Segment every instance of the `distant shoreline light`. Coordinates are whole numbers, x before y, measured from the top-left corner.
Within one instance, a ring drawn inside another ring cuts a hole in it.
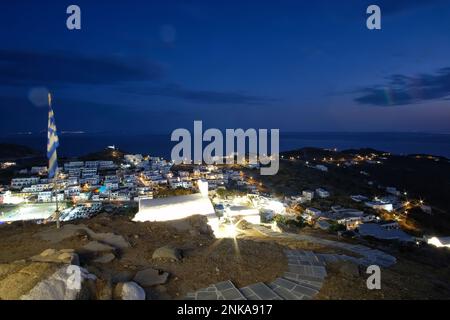
[[[7,135],[35,135],[46,134],[46,132],[34,132],[31,131],[27,132],[18,132],[6,134]],[[81,130],[79,131],[61,131],[60,134],[87,134],[87,132],[85,131],[81,131]]]

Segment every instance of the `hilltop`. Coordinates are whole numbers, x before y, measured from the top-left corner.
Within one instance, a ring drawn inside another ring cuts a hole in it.
[[[41,154],[40,153],[33,149],[26,146],[21,145],[11,144],[0,143],[0,159],[13,159],[27,157],[35,156],[39,156]]]
[[[116,163],[120,161],[124,156],[127,152],[118,149],[114,149],[106,148],[100,151],[96,152],[94,152],[77,158],[81,161],[90,161],[101,160],[112,161]]]

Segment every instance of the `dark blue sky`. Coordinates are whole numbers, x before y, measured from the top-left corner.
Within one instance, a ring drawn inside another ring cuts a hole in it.
[[[42,101],[46,89],[54,93],[54,107],[58,129],[64,131],[167,132],[179,127],[191,128],[194,120],[203,120],[205,126],[223,128],[279,128],[283,131],[413,131],[450,132],[450,4],[447,0],[337,1],[255,1],[251,0],[205,1],[18,1],[4,3],[0,11],[0,134],[16,132],[45,130],[47,113]],[[82,13],[82,30],[69,32],[66,27],[66,7],[71,4],[80,5]],[[382,11],[382,30],[371,31],[366,28],[366,9],[369,4],[378,4]]]

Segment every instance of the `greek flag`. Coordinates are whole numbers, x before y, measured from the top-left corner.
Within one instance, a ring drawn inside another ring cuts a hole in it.
[[[56,127],[54,113],[52,109],[51,102],[51,95],[49,92],[48,97],[49,106],[48,121],[48,134],[47,153],[47,157],[49,161],[48,176],[51,180],[55,175],[58,168],[57,157],[57,149],[59,145],[59,141]]]

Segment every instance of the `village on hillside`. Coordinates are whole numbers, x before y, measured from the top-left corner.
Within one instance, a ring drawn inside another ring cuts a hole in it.
[[[143,293],[134,286],[144,287],[147,298],[226,299],[326,299],[326,287],[335,263],[352,264],[338,269],[336,279],[351,273],[362,281],[364,268],[374,264],[386,269],[398,265],[405,248],[420,255],[449,247],[448,238],[422,233],[408,219],[408,212],[416,210],[422,215],[431,217],[434,213],[432,205],[408,195],[408,190],[399,190],[393,186],[382,186],[372,180],[370,174],[359,167],[363,164],[381,167],[390,155],[385,153],[353,154],[343,158],[322,157],[282,154],[280,175],[293,168],[310,175],[315,183],[281,183],[270,177],[259,176],[259,164],[225,165],[202,165],[186,164],[176,165],[165,159],[137,154],[126,154],[112,146],[103,151],[104,158],[85,160],[71,160],[60,164],[55,180],[47,179],[47,166],[28,166],[10,161],[2,162],[2,169],[15,172],[9,184],[1,187],[0,202],[0,228],[18,228],[20,223],[33,224],[46,230],[38,234],[50,232],[55,238],[54,222],[60,220],[65,235],[62,240],[76,236],[82,229],[87,231],[84,247],[69,250],[69,263],[95,265],[121,264],[131,243],[142,238],[137,234],[128,239],[118,235],[121,245],[100,236],[87,225],[103,219],[116,219],[144,225],[155,223],[175,223],[178,232],[188,232],[192,236],[204,234],[188,227],[180,229],[179,225],[196,217],[202,217],[209,234],[212,239],[235,242],[234,248],[245,251],[244,243],[251,248],[255,241],[277,246],[272,254],[280,253],[287,262],[286,266],[266,273],[262,279],[233,279],[233,272],[226,274],[214,272],[208,281],[223,280],[216,283],[196,282],[194,276],[183,290],[171,282],[169,291],[158,292],[166,283],[179,278],[157,264],[158,268],[145,268],[120,285],[133,286],[129,290]],[[346,175],[358,177],[365,186],[360,193],[327,184],[319,185],[334,169],[351,170]],[[161,254],[163,261],[183,261],[183,249],[172,245],[155,248],[153,255]],[[53,261],[53,256],[63,254],[56,247],[40,254],[51,258],[32,258],[32,261]],[[97,279],[105,274],[96,269],[90,277]],[[354,293],[353,298],[372,294],[370,290],[365,293]],[[251,256],[252,263],[257,263],[258,256]],[[295,171],[289,171],[290,178],[295,178]],[[219,271],[222,266],[213,264]],[[336,295],[345,295],[345,290]],[[286,268],[284,275],[279,271]],[[154,241],[158,244],[163,238]]]

